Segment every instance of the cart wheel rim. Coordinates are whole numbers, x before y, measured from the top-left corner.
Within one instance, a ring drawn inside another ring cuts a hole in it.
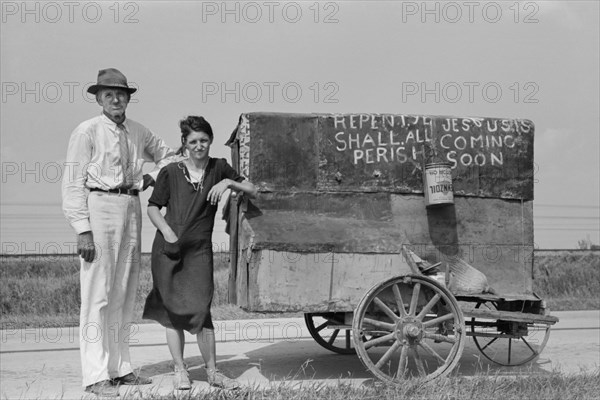
[[[481,319],[471,318],[471,333],[475,345],[482,355],[490,361],[498,365],[505,366],[520,366],[532,361],[538,357],[545,347],[549,338],[551,326],[547,324],[539,323],[521,323],[521,332],[518,332],[518,328],[509,326],[511,322],[507,321],[482,321]],[[486,307],[492,310],[497,310],[498,306],[493,302],[481,302],[476,304],[475,308],[479,308]],[[511,328],[512,333],[504,331]],[[518,324],[516,321],[511,323]]]
[[[352,338],[352,329],[329,329],[332,324],[331,321],[341,318],[344,313],[337,313],[331,312],[329,313],[304,313],[305,322],[310,334],[317,343],[323,347],[329,350],[337,353],[346,355],[355,354],[356,352]],[[319,317],[323,319],[321,322],[316,319]]]
[[[397,384],[411,377],[427,381],[446,375],[454,369],[460,360],[466,339],[464,318],[455,298],[448,290],[437,282],[424,276],[408,275],[389,279],[372,287],[362,298],[356,309],[353,322],[354,344],[361,361],[372,374],[384,381]]]

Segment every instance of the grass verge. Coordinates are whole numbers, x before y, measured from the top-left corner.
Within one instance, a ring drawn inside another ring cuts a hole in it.
[[[61,257],[2,257],[0,288],[0,322],[12,328],[21,328],[35,326],[74,326],[78,325],[79,301],[79,261],[75,256]],[[552,311],[600,309],[600,299],[597,294],[600,293],[600,252],[537,252],[534,258],[534,273],[533,290],[546,301]],[[227,303],[228,253],[215,253],[215,293],[212,312],[214,320],[246,319],[276,317],[300,316],[300,313],[250,313]],[[140,283],[137,293],[134,322],[145,322],[141,318],[145,298],[152,286],[149,255],[142,255]]]
[[[304,381],[300,386],[299,381],[276,384],[266,389],[252,388],[244,388],[236,392],[216,391],[205,393],[179,393],[167,396],[143,395],[143,399],[178,400],[200,399],[215,400],[236,399],[259,400],[327,400],[341,399],[348,400],[461,400],[465,399],[508,400],[534,399],[553,400],[586,400],[597,399],[600,392],[600,373],[596,372],[574,375],[566,375],[555,372],[542,375],[507,376],[480,374],[473,377],[454,377],[439,379],[424,385],[411,379],[399,386],[391,386],[376,382],[359,386],[342,383],[332,385],[319,382]]]

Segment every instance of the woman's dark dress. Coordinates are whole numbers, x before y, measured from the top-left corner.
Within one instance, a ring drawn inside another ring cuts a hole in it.
[[[213,329],[210,311],[213,294],[213,267],[212,234],[217,206],[207,201],[207,195],[211,188],[222,180],[228,178],[239,182],[244,179],[223,159],[210,158],[205,171],[202,193],[196,190],[187,179],[189,173],[183,162],[172,163],[164,167],[158,175],[153,192],[149,200],[149,205],[168,208],[164,219],[177,235],[178,241],[173,244],[166,242],[161,232],[157,230],[152,248],[151,265],[153,281],[153,288],[147,297],[143,314],[143,319],[152,319],[169,328],[184,329],[195,335],[203,328]]]

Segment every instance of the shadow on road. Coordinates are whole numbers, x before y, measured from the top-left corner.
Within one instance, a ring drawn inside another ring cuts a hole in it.
[[[238,354],[218,354],[218,367],[229,376],[243,379],[276,382],[288,380],[300,381],[307,380],[327,380],[346,379],[369,380],[374,377],[360,361],[357,355],[342,355],[328,351],[311,340],[299,340],[290,342],[265,343],[251,350]],[[548,372],[539,366],[546,361],[542,359],[519,367],[504,367],[496,365],[484,358],[469,339],[462,354],[460,363],[453,373],[463,376],[474,376],[478,374],[483,374],[493,376],[500,376],[524,374],[547,374]],[[206,381],[206,374],[204,370],[202,356],[186,357],[191,380]],[[167,360],[159,363],[144,365],[141,370],[147,375],[154,376],[172,373],[171,361]],[[413,365],[409,365],[410,370],[415,369]]]

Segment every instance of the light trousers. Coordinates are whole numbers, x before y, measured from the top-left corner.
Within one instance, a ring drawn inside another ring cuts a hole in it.
[[[96,249],[96,258],[89,263],[81,259],[80,281],[81,285],[80,346],[83,382],[84,387],[100,381],[123,376],[133,371],[130,360],[129,346],[133,312],[139,279],[140,262],[141,218],[141,208],[139,198],[135,196],[97,192],[89,193],[88,202],[91,228]]]

